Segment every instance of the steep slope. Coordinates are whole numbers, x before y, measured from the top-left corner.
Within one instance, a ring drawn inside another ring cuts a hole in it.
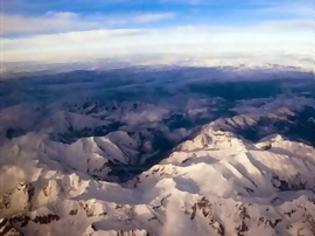
[[[54,152],[60,159],[54,159],[46,145],[30,136],[15,141],[1,151],[1,156],[6,156],[1,163],[1,183],[7,183],[1,187],[1,230],[28,235],[99,235],[255,235],[312,235],[315,229],[315,151],[313,147],[297,142],[286,140],[279,135],[270,137],[258,143],[249,142],[229,132],[214,130],[214,124],[207,125],[192,139],[181,144],[162,162],[125,184],[120,184],[94,180],[75,161],[64,164],[67,156],[81,160],[82,153],[96,153],[101,151],[108,139],[114,141],[115,137],[93,138],[83,139],[65,148],[56,143],[52,150],[62,149],[62,152]],[[123,154],[118,161],[128,160]],[[21,147],[25,144],[31,141],[32,146]],[[72,165],[77,165],[78,170],[74,170]],[[113,151],[117,157],[119,152]],[[60,160],[62,154],[66,158]]]
[[[311,73],[298,72],[293,69],[276,72],[276,68],[247,71],[242,69],[224,68],[170,68],[165,69],[134,68],[102,72],[83,71],[55,74],[41,73],[37,75],[31,74],[1,82],[0,91],[0,235],[216,235],[299,235],[315,235],[315,131],[315,84]]]
[[[294,140],[300,140],[311,144],[315,147],[315,132],[310,132],[315,129],[315,101],[314,99],[297,96],[281,96],[273,99],[256,99],[244,101],[240,101],[233,109],[237,114],[231,117],[225,118],[217,119],[213,125],[216,130],[220,130],[233,132],[253,141],[256,141],[269,135],[276,134],[280,134]]]
[[[39,166],[43,166],[48,169],[56,169],[66,171],[75,171],[87,174],[91,177],[99,179],[104,179],[109,178],[108,174],[111,170],[109,166],[114,163],[117,164],[131,165],[137,160],[133,158],[138,155],[138,143],[125,132],[121,131],[116,131],[102,137],[96,137],[82,138],[71,144],[66,144],[50,140],[46,134],[33,133],[29,133],[21,137],[13,139],[5,143],[0,150],[0,163],[4,166],[10,163],[10,164],[23,167],[30,162],[37,162]]]

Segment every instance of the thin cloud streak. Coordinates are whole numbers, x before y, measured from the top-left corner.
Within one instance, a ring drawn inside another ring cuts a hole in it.
[[[47,12],[45,15],[35,16],[14,15],[12,14],[0,13],[1,26],[0,29],[0,35],[4,35],[16,34],[20,35],[27,34],[54,33],[58,32],[77,31],[88,30],[112,27],[124,26],[132,24],[149,24],[174,19],[177,14],[170,12],[165,12],[157,13],[159,12],[137,13],[122,16],[118,15],[106,15],[102,14],[90,15],[85,16],[71,12]]]

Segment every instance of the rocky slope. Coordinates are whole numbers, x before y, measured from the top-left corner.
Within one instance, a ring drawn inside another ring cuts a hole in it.
[[[7,95],[1,97],[0,104],[0,235],[192,235],[282,235],[313,236],[315,231],[315,121],[314,83],[303,81],[270,81],[221,83],[210,83],[200,80],[179,80],[176,73],[173,80],[168,80],[171,85],[162,87],[158,80],[148,81],[148,86],[144,86],[141,80],[131,87],[124,83],[114,90],[110,86],[113,80],[98,79],[93,82],[82,83],[74,78],[68,81],[58,77],[57,84],[53,81],[25,81],[19,92],[14,81],[1,89]],[[88,93],[78,99],[76,87]],[[36,94],[32,89],[35,85],[40,86]],[[25,94],[25,101],[20,101],[20,94]]]
[[[50,147],[37,136],[30,135],[14,139],[1,150],[1,192],[0,204],[1,220],[1,233],[7,235],[172,235],[313,235],[315,231],[315,151],[313,147],[302,143],[287,140],[279,135],[269,137],[258,143],[247,141],[229,132],[215,130],[213,123],[206,126],[193,138],[181,144],[163,161],[128,182],[121,184],[97,180],[91,177],[85,169],[91,167],[91,160],[97,167],[102,166],[97,161],[102,146],[111,145],[108,137],[83,139],[66,147],[59,148],[63,153],[54,153],[56,158],[52,158]],[[66,162],[68,153],[75,161]],[[120,161],[124,161],[126,157],[122,153]],[[53,151],[58,150],[56,142]],[[90,155],[91,159],[85,159]]]

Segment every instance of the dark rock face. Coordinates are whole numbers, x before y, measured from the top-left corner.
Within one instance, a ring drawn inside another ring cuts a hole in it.
[[[244,236],[244,232],[245,234],[248,230],[247,221],[251,219],[247,211],[246,205],[242,204],[238,207],[239,215],[239,217],[241,221],[241,222],[235,229],[238,236]]]
[[[38,224],[48,224],[54,221],[57,221],[61,218],[57,215],[53,214],[48,214],[46,215],[40,216],[36,216],[32,221]]]
[[[10,220],[10,221],[13,225],[17,224],[19,227],[23,227],[27,226],[27,225],[31,219],[30,218],[29,216],[25,215],[16,215],[18,216],[13,216]]]
[[[23,236],[24,234],[18,230],[18,229],[14,227],[10,220],[6,219],[7,218],[2,218],[0,222],[0,235],[3,236]]]
[[[225,229],[223,224],[219,221],[215,215],[212,204],[204,197],[203,198],[192,206],[192,211],[190,217],[191,220],[194,220],[196,216],[197,212],[200,212],[204,218],[208,219],[209,221],[208,223],[211,228],[218,234],[222,236],[225,234]]]

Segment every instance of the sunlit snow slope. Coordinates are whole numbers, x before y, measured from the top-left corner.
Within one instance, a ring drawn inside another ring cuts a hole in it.
[[[68,84],[57,76],[57,82],[40,78],[30,82],[22,80],[10,81],[2,84],[3,99],[0,103],[0,235],[66,235],[70,236],[123,235],[177,236],[184,235],[269,236],[274,235],[315,236],[315,114],[314,85],[312,81],[286,80],[231,82],[214,82],[194,78],[179,80],[176,70],[169,85],[163,90],[159,81],[152,79],[144,87],[143,82],[147,75],[143,72],[140,82],[136,79],[132,86],[123,84],[112,90],[106,79],[87,73],[88,78],[95,78],[82,84],[65,74]],[[90,98],[80,97],[81,101],[77,101],[76,87],[89,92]],[[48,93],[34,96],[30,92],[33,85]],[[168,78],[170,72],[151,72],[159,78]],[[16,101],[10,93],[4,94],[10,89],[19,95]],[[14,87],[23,82],[28,91]],[[26,101],[20,101],[20,94],[24,94]],[[64,92],[55,95],[62,88]],[[82,72],[74,73],[83,76]]]
[[[313,235],[315,228],[315,149],[305,144],[286,140],[279,135],[272,136],[258,143],[249,142],[231,133],[215,130],[211,124],[206,126],[193,138],[181,144],[162,162],[127,183],[121,184],[98,181],[87,175],[84,168],[91,168],[92,163],[100,167],[104,164],[98,162],[100,147],[110,145],[109,150],[115,150],[108,138],[82,139],[67,147],[54,146],[53,150],[40,137],[29,135],[12,140],[1,151],[1,184],[6,187],[1,189],[1,232],[20,233],[27,235],[72,235],[115,235],[120,234],[149,235]],[[123,161],[124,157],[118,150],[117,155]],[[55,150],[55,158],[48,158],[47,154],[52,155]],[[69,155],[77,159],[73,164]],[[57,153],[58,148],[64,152]],[[82,155],[88,151],[90,155]]]

